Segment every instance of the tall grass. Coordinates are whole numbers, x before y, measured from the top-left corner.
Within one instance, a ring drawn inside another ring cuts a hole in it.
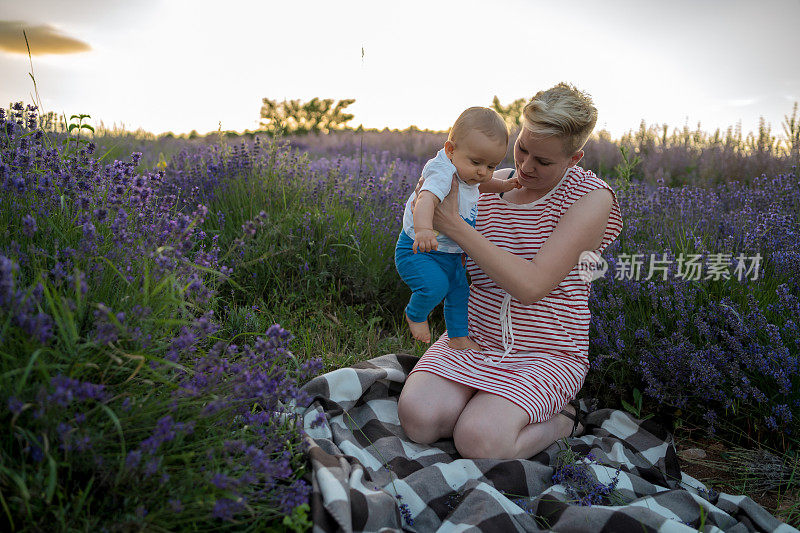
[[[220,248],[219,237],[202,231],[208,208],[192,202],[192,194],[171,195],[160,172],[139,172],[137,153],[129,160],[103,164],[95,158],[93,143],[66,143],[63,150],[37,127],[33,107],[25,117],[20,103],[9,116],[0,115],[0,174],[4,192],[0,199],[0,218],[6,230],[0,237],[0,418],[5,429],[0,440],[0,522],[5,530],[193,529],[261,529],[282,522],[304,528],[310,484],[304,479],[301,433],[285,407],[303,399],[297,383],[320,370],[319,360],[298,361],[289,351],[290,334],[276,324],[223,338],[218,318],[220,283],[231,283],[230,251]]]
[[[312,374],[392,351],[423,352],[405,333],[401,312],[409,293],[394,271],[393,248],[401,223],[402,207],[424,163],[445,139],[438,133],[369,132],[282,139],[226,136],[187,139],[96,132],[55,151],[71,133],[39,129],[34,110],[18,107],[2,117],[1,144],[0,249],[0,420],[9,429],[0,439],[0,518],[7,530],[141,528],[156,530],[306,528],[307,475],[300,432],[284,408],[303,399],[296,388]],[[796,419],[800,415],[798,349],[800,251],[797,245],[800,186],[785,154],[776,152],[761,161],[752,150],[740,153],[740,173],[715,177],[696,161],[712,160],[713,146],[682,150],[670,141],[647,150],[629,138],[628,163],[623,162],[617,144],[600,136],[587,147],[586,164],[613,182],[618,174],[631,182],[618,187],[625,225],[618,242],[607,252],[611,274],[593,285],[589,391],[613,407],[639,389],[641,415],[656,414],[668,423],[698,423],[724,437],[798,450]],[[729,253],[731,270],[739,253],[764,257],[759,278],[678,280],[675,262],[680,254],[697,254],[705,264],[714,254]],[[666,280],[613,279],[624,255],[664,254],[672,264]],[[652,173],[645,169],[658,160],[673,162]],[[129,147],[146,153],[115,157]],[[441,332],[442,319],[435,313],[433,327]]]
[[[774,133],[772,125],[761,119],[757,131],[744,133],[739,123],[710,133],[702,129],[700,124],[693,128],[686,124],[681,127],[641,122],[637,129],[631,130],[615,139],[608,131],[599,130],[588,140],[582,165],[602,176],[614,176],[616,168],[622,163],[621,148],[641,160],[631,171],[635,179],[653,184],[660,180],[669,186],[694,185],[701,186],[732,181],[747,182],[763,174],[770,176],[785,172],[800,164],[800,120],[796,103],[791,112],[785,116],[779,134]],[[399,159],[405,164],[419,169],[444,143],[447,133],[410,128],[406,130],[353,130],[337,131],[327,134],[291,135],[285,138],[291,146],[315,158],[333,160],[342,155],[359,158],[368,157]],[[267,134],[256,132],[239,133],[222,130],[205,134],[192,133],[178,136],[171,133],[156,135],[142,130],[128,131],[120,127],[107,127],[101,124],[91,136],[98,147],[98,153],[114,159],[133,152],[143,152],[143,163],[150,168],[158,162],[160,153],[167,159],[188,146],[202,148],[225,142],[237,143]],[[48,112],[40,121],[42,128],[56,135],[64,135],[69,125],[67,119]],[[510,166],[513,159],[513,145],[509,147],[503,166]]]

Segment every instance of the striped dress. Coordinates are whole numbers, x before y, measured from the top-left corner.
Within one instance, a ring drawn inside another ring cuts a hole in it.
[[[411,372],[426,371],[459,383],[506,398],[526,411],[532,424],[545,421],[561,410],[568,401],[576,396],[588,371],[588,337],[590,318],[588,303],[590,283],[582,280],[577,266],[545,297],[531,305],[524,305],[498,286],[470,259],[466,265],[471,278],[468,316],[470,336],[482,347],[482,351],[454,350],[449,347],[447,333],[432,344]],[[604,188],[613,192],[609,185],[589,171],[574,166],[568,169],[558,184],[542,198],[530,204],[513,204],[493,193],[482,194],[479,199],[476,229],[498,247],[527,259],[532,259],[568,208],[582,196],[593,190]],[[622,221],[616,196],[601,245],[594,251],[600,254],[621,233]]]

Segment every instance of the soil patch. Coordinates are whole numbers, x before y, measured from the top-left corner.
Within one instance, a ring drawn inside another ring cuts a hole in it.
[[[737,448],[713,439],[684,439],[676,443],[681,470],[716,491],[732,494],[745,494],[778,518],[795,527],[800,528],[800,488],[796,477],[790,485],[784,482],[781,488],[764,489],[769,485],[779,485],[778,477],[767,479],[773,474],[769,473],[760,476],[758,472],[764,472],[765,461],[755,461],[748,467],[746,461],[742,461],[742,448]],[[795,476],[800,473],[796,471]]]

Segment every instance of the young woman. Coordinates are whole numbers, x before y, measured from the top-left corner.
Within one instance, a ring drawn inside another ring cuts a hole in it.
[[[582,431],[574,400],[588,371],[589,283],[579,275],[579,257],[583,251],[601,253],[619,234],[622,224],[618,203],[608,183],[576,165],[583,156],[583,147],[596,123],[597,111],[588,95],[564,83],[534,96],[523,110],[523,127],[514,144],[514,169],[497,170],[494,177],[516,177],[522,186],[502,195],[490,193],[479,196],[476,227],[472,227],[459,216],[457,182],[435,211],[434,227],[457,243],[469,257],[467,265],[471,278],[468,319],[470,336],[482,350],[459,350],[449,347],[447,333],[432,344],[409,375],[397,406],[402,426],[410,439],[424,444],[452,436],[461,456],[471,458],[526,458],[536,454],[560,438]]]

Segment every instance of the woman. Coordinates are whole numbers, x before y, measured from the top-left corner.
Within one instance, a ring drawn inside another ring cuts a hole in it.
[[[526,458],[535,455],[560,438],[572,435],[581,430],[574,400],[588,371],[589,283],[581,278],[578,263],[582,251],[602,252],[618,235],[622,226],[618,203],[611,188],[594,174],[576,166],[583,156],[582,148],[596,124],[597,112],[589,96],[564,83],[535,95],[523,110],[523,127],[514,145],[514,169],[496,171],[495,178],[517,177],[522,187],[503,195],[481,194],[476,227],[472,229],[458,214],[457,183],[435,212],[434,227],[455,241],[469,256],[468,269],[472,281],[469,304],[469,331],[482,350],[455,350],[448,347],[447,332],[430,347],[410,373],[399,400],[398,410],[402,426],[411,439],[422,444],[452,437],[461,456],[469,458]]]

